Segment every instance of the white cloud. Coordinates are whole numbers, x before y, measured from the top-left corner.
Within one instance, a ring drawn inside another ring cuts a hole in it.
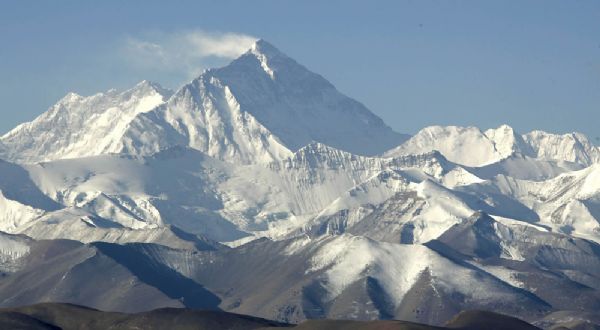
[[[143,38],[135,37],[130,37],[124,40],[122,47],[122,53],[130,64],[143,69],[149,69],[178,74],[183,74],[189,77],[195,76],[206,66],[206,62],[212,59],[234,59],[249,49],[257,38],[245,34],[210,32],[199,30],[168,33],[154,33]]]

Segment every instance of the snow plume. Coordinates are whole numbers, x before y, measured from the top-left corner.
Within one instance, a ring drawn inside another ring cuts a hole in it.
[[[190,30],[190,31],[168,32],[155,32],[142,37],[129,37],[123,40],[122,53],[131,64],[138,67],[165,70],[174,73],[185,73],[194,77],[205,67],[208,61],[218,59],[234,59],[249,49],[257,38],[248,35],[235,33],[211,32],[200,30]]]

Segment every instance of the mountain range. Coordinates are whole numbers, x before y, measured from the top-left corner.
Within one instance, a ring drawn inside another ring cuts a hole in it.
[[[226,67],[206,70],[198,77],[174,92],[146,80],[125,91],[112,90],[87,97],[70,93],[32,122],[21,124],[0,138],[0,272],[0,306],[9,307],[46,302],[67,302],[117,312],[142,312],[163,307],[189,307],[229,311],[292,323],[318,318],[337,318],[361,320],[398,319],[440,326],[463,309],[484,309],[515,316],[545,327],[600,311],[600,149],[581,133],[559,135],[540,131],[521,134],[507,125],[485,130],[474,127],[430,126],[411,136],[395,132],[362,104],[340,93],[330,82],[306,68],[261,39]]]
[[[438,327],[403,321],[389,320],[361,321],[335,320],[310,320],[298,325],[289,324],[236,314],[216,311],[208,311],[172,308],[163,308],[141,313],[132,314],[113,312],[105,312],[71,304],[51,303],[45,303],[15,308],[0,309],[0,326],[4,329],[35,330],[76,330],[80,329],[101,330],[108,329],[131,330],[144,329],[209,330],[217,329],[230,330],[272,330],[284,328],[302,330],[335,330],[339,329],[372,330],[382,329],[393,330],[428,330],[461,329],[466,330],[483,328],[493,329],[508,327],[513,330],[535,330],[539,328],[517,319],[504,315],[480,311],[469,311],[460,313],[448,322],[445,327]]]

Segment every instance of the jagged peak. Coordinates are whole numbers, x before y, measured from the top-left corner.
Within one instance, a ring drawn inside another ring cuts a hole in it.
[[[275,70],[270,64],[270,62],[277,58],[282,58],[289,59],[289,58],[272,45],[264,40],[259,38],[252,46],[248,52],[257,58],[263,70],[269,75],[271,79],[275,79]]]
[[[173,92],[166,88],[159,84],[159,83],[147,80],[143,80],[138,83],[132,88],[131,87],[130,91],[137,90],[146,90],[150,89],[160,93],[163,94],[164,92],[168,92],[172,93]]]
[[[514,131],[514,130],[510,125],[506,124],[503,124],[499,125],[497,129],[507,130]]]
[[[261,70],[272,80],[278,80],[279,82],[288,81],[297,81],[309,77],[314,78],[318,77],[320,84],[325,84],[324,79],[318,75],[309,71],[309,70],[285,54],[268,42],[260,38],[244,53],[234,60],[228,65],[221,68],[208,70],[205,74],[218,76],[222,75],[227,76],[231,74],[238,75],[241,67],[243,72],[249,72],[249,70]]]
[[[282,56],[287,58],[289,56],[287,56],[280,51],[274,46],[270,43],[263,39],[258,39],[251,47],[248,51],[254,54],[260,54],[265,56],[270,59],[271,58],[278,57]]]
[[[160,85],[158,83],[147,80],[144,79],[136,84],[134,88],[145,87],[152,87],[156,86],[160,87]]]
[[[402,155],[392,156],[386,156],[382,158],[393,159],[403,159],[414,158],[431,159],[435,159],[442,162],[449,162],[445,156],[439,151],[434,149],[434,150],[427,151]]]
[[[541,130],[533,130],[523,135],[529,137],[548,137],[568,139],[572,139],[578,141],[585,142],[589,142],[589,138],[584,134],[580,132],[574,132],[559,134],[561,133],[554,133]]]
[[[526,144],[521,135],[515,131],[512,127],[506,124],[503,124],[498,127],[486,130],[484,133],[488,139],[492,141],[496,150],[501,156],[504,159],[517,154],[526,155],[532,155],[533,153],[530,146]]]
[[[448,160],[440,151],[436,150],[426,151],[427,152],[413,153],[382,158],[391,164],[399,164],[424,163],[426,162],[439,164],[443,168],[446,170],[450,170],[458,165]]]
[[[120,91],[114,88],[109,89],[104,92],[95,93],[89,96],[84,96],[79,94],[75,92],[69,92],[55,104],[58,105],[62,105],[80,101],[92,98],[102,97],[106,96],[111,97],[116,97],[125,95],[129,94],[155,92],[162,95],[166,97],[170,96],[173,92],[170,90],[161,86],[160,84],[147,80],[143,80],[138,83],[132,87],[128,89]]]
[[[504,131],[514,133],[515,131],[513,127],[507,124],[501,124],[494,130],[499,131]]]
[[[589,165],[595,162],[600,162],[600,148],[594,145],[585,134],[577,132],[562,134],[549,133],[541,130],[535,130],[523,135],[523,139],[533,148],[537,157],[575,162],[585,165]]]
[[[60,99],[57,103],[62,104],[66,103],[70,103],[78,101],[84,98],[84,96],[74,92],[68,92],[64,97]]]
[[[348,152],[330,146],[322,143],[313,141],[313,142],[303,147],[294,153],[288,158],[283,161],[300,162],[309,162],[309,163],[325,161],[330,161],[344,159],[348,160],[355,158],[368,158],[366,157],[358,156]]]
[[[228,72],[230,68],[239,66],[240,65],[248,65],[253,62],[257,61],[260,65],[262,69],[271,79],[275,79],[276,68],[275,68],[269,64],[272,60],[296,63],[291,58],[284,54],[271,44],[263,39],[257,39],[248,50],[235,59],[229,64],[220,68],[211,68],[203,70],[201,74],[190,82],[188,85],[194,85],[208,78],[212,78],[224,72]],[[249,58],[252,61],[248,62]]]
[[[269,164],[269,167],[278,169],[282,167],[286,168],[305,167],[311,168],[324,167],[337,167],[344,163],[359,163],[375,161],[376,162],[381,161],[378,159],[364,156],[360,156],[319,142],[312,142],[298,150],[288,157],[281,160],[275,161]]]
[[[456,132],[461,133],[470,131],[482,133],[481,129],[475,126],[468,126],[446,125],[447,126],[440,125],[433,125],[422,128],[415,136],[419,135],[421,133],[433,133],[452,132]]]
[[[142,80],[133,87],[124,91],[120,93],[116,91],[116,94],[120,95],[135,94],[143,94],[141,95],[152,93],[156,93],[163,96],[165,99],[169,97],[173,94],[172,90],[165,88],[158,83],[152,81],[146,80]]]
[[[520,134],[515,131],[514,128],[506,124],[502,124],[496,128],[491,128],[484,131],[484,134],[489,138],[493,140],[494,140],[494,138],[500,135],[506,137],[510,136],[514,138],[515,139],[520,138]]]
[[[297,155],[306,154],[329,154],[333,153],[342,154],[353,155],[350,153],[330,146],[320,142],[314,141],[299,149],[293,155],[299,154]]]

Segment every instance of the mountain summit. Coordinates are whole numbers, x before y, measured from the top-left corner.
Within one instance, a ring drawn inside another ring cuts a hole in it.
[[[125,136],[128,153],[151,153],[175,144],[185,144],[222,160],[245,163],[267,162],[284,158],[308,144],[315,141],[358,154],[376,154],[403,141],[406,137],[393,131],[360,103],[338,92],[333,85],[319,75],[310,71],[263,40],[259,40],[245,53],[225,67],[207,70],[202,75],[183,87],[164,105],[135,119]],[[142,139],[151,143],[139,144]]]
[[[581,164],[587,166],[600,161],[600,150],[589,141],[583,134],[575,133],[560,135],[537,131],[521,135],[516,132],[509,125],[501,125],[500,127],[483,131],[476,127],[440,126],[425,127],[407,141],[384,154],[386,156],[393,157],[436,150],[440,151],[449,160],[463,165],[476,167],[492,164],[512,156],[531,157],[542,160],[559,161]]]
[[[0,144],[5,144],[5,158],[21,162],[34,162],[120,152],[122,148],[121,137],[131,121],[139,114],[147,112],[168,99],[172,92],[155,83],[147,81],[142,81],[132,88],[122,92],[118,92],[114,89],[87,97],[82,96],[75,93],[69,93],[47,111],[32,121],[18,126],[0,138]]]
[[[559,313],[570,322],[577,313],[598,313],[600,298],[600,150],[581,134],[558,135],[537,131],[521,135],[507,125],[483,131],[478,127],[434,126],[425,128],[406,141],[358,102],[341,94],[324,78],[312,72],[261,39],[226,67],[210,69],[174,93],[146,80],[124,92],[112,90],[87,97],[71,93],[34,121],[22,124],[0,139],[0,178],[0,307],[55,301],[83,304],[96,308],[128,312],[172,306],[219,309],[297,323],[310,318],[368,319],[402,319],[440,325],[461,310],[475,309],[492,310],[534,321]]]
[[[267,162],[284,158],[313,141],[322,143],[357,154],[374,155],[390,149],[408,138],[393,131],[379,118],[360,103],[342,94],[324,78],[310,71],[263,40],[258,40],[248,51],[225,67],[208,70],[173,94],[149,82],[143,82],[123,94],[112,91],[85,97],[70,93],[49,110],[32,122],[21,125],[0,138],[7,150],[5,158],[20,162],[33,162],[75,157],[124,152],[133,154],[146,155],[177,145],[188,146],[225,161],[246,163]]]

